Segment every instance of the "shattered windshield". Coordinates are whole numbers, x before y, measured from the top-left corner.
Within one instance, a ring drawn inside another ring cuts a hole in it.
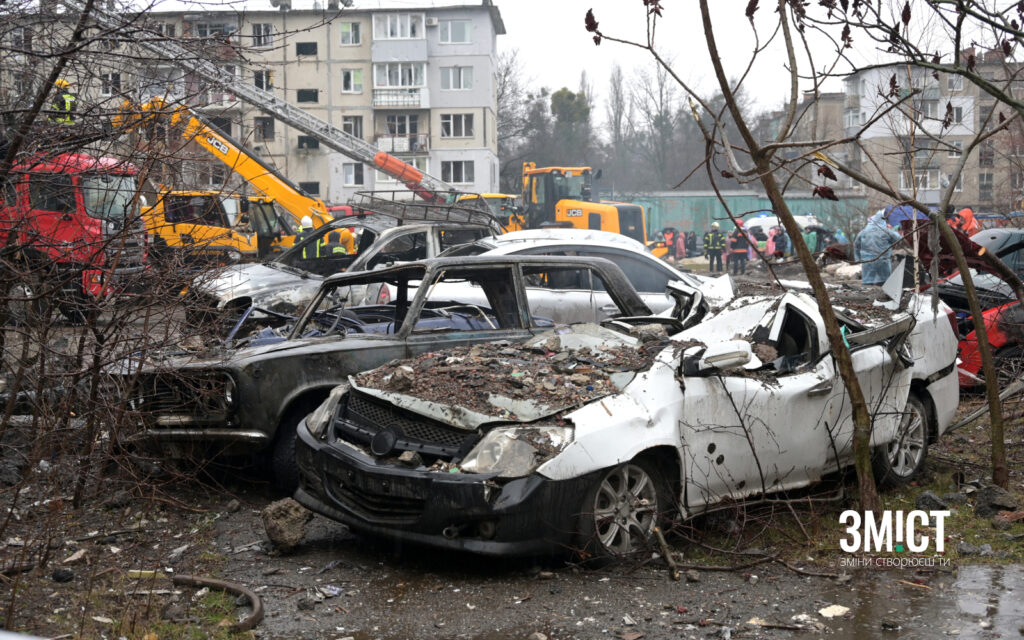
[[[106,220],[123,220],[130,215],[134,196],[137,190],[136,177],[127,175],[97,174],[89,174],[82,177],[82,189],[84,204],[87,213],[90,217]]]

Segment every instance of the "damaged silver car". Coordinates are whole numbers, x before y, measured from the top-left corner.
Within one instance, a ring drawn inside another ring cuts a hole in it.
[[[709,309],[699,291],[673,282],[678,303],[672,323],[655,327],[626,319],[560,328],[513,347],[481,346],[429,353],[352,377],[299,426],[296,455],[301,477],[296,499],[313,510],[361,531],[415,542],[488,554],[531,554],[573,549],[596,555],[618,555],[643,549],[658,522],[674,513],[687,518],[726,503],[806,486],[852,463],[852,412],[815,301],[802,292],[738,297],[719,309]],[[909,482],[923,465],[928,442],[947,430],[958,401],[955,335],[944,305],[934,313],[929,302],[913,295],[906,310],[895,313],[867,302],[844,307],[840,319],[872,416],[876,468],[884,483]]]

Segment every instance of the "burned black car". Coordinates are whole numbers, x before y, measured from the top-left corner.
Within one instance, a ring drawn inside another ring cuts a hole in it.
[[[234,348],[220,347],[204,351],[164,353],[157,357],[129,360],[112,372],[114,383],[141,427],[133,440],[159,446],[165,453],[178,454],[199,445],[228,454],[266,454],[281,487],[298,482],[293,453],[297,423],[326,399],[331,389],[355,374],[388,362],[444,348],[498,341],[518,342],[550,328],[553,322],[530,312],[533,305],[524,283],[554,283],[567,271],[585,277],[608,292],[624,317],[650,314],[617,265],[603,259],[516,257],[434,259],[368,272],[329,276],[301,317],[278,328],[261,330],[252,344]],[[358,286],[385,284],[393,293],[390,303],[348,308],[344,293]],[[466,282],[485,292],[487,304],[465,304],[456,299],[438,299],[433,289]]]

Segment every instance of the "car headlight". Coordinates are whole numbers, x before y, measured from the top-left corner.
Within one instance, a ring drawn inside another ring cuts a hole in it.
[[[326,400],[313,412],[307,417],[306,422],[307,429],[315,439],[323,439],[332,420],[335,412],[342,397],[349,389],[349,384],[343,384],[334,388]]]
[[[471,473],[495,473],[502,478],[514,478],[528,475],[544,462],[556,455],[573,441],[573,428],[566,426],[543,425],[529,427],[525,426],[505,427],[495,428],[488,432],[459,465],[461,471]]]

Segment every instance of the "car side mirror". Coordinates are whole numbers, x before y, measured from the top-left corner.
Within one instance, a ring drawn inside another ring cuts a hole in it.
[[[744,366],[752,360],[753,355],[750,343],[744,340],[732,340],[722,342],[708,347],[701,356],[697,365],[698,372],[726,371]]]

